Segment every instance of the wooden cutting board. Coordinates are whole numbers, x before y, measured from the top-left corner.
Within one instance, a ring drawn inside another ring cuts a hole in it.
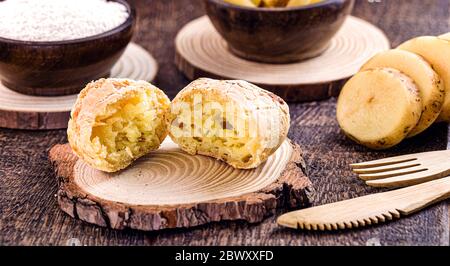
[[[312,190],[311,183],[304,173],[305,165],[300,147],[288,140],[261,166],[252,170],[237,170],[220,161],[204,156],[191,156],[181,151],[175,143],[168,138],[158,150],[147,156],[140,159],[126,170],[112,174],[93,169],[75,156],[68,145],[57,145],[51,149],[49,157],[58,176],[58,202],[61,209],[72,217],[94,224],[115,229],[129,228],[148,231],[170,228],[186,228],[213,222],[228,220],[244,220],[250,223],[261,222],[264,218],[273,214],[278,208],[301,208],[309,205]]]
[[[230,52],[225,41],[216,30],[208,18],[204,16],[192,21],[182,28],[176,38],[176,67],[191,80],[201,77],[212,77],[226,79],[243,79],[258,85],[275,93],[290,102],[300,102],[325,99],[333,96],[337,96],[344,82],[358,71],[361,66],[376,53],[390,48],[389,41],[383,32],[373,25],[361,19],[354,17],[349,17],[341,29],[330,43],[330,47],[321,56],[301,62],[289,64],[267,64],[241,59]]]

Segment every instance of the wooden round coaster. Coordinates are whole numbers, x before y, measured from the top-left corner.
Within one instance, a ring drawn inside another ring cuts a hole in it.
[[[77,95],[48,97],[24,95],[13,91],[7,88],[0,83],[0,127],[6,128],[35,130],[46,129],[59,129],[66,128],[70,115],[70,111],[76,100]],[[126,50],[121,58],[111,71],[111,77],[123,78],[152,81],[156,75],[158,67],[154,58],[145,50],[137,44],[131,43]]]
[[[366,21],[353,17],[349,17],[339,32],[331,42],[330,47],[319,57],[298,63],[288,64],[269,64],[254,62],[239,58],[230,52],[225,41],[215,29],[209,19],[205,16],[195,20],[186,25],[179,33],[176,39],[176,65],[190,79],[195,79],[203,76],[227,79],[242,79],[256,84],[277,94],[288,101],[305,101],[325,99],[337,95],[342,85],[348,78],[356,73],[362,65],[376,53],[390,48],[389,40],[381,30]]]
[[[114,174],[102,172],[91,168],[73,154],[68,144],[55,146],[50,152],[49,157],[55,168],[60,186],[58,193],[58,201],[62,210],[74,217],[93,224],[119,229],[130,228],[149,231],[171,228],[190,227],[216,221],[231,220],[245,220],[252,223],[261,221],[266,217],[274,213],[275,209],[284,207],[297,208],[308,205],[312,182],[303,174],[304,164],[300,147],[288,140],[261,166],[252,170],[238,170],[224,163],[209,157],[199,155],[194,156],[184,153],[168,138],[158,150],[140,159],[127,169]]]

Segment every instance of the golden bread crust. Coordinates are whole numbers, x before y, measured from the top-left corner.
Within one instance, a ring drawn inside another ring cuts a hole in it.
[[[151,106],[156,110],[162,122],[166,113],[169,108],[170,102],[168,98],[161,90],[147,82],[143,81],[135,81],[127,79],[100,79],[100,80],[89,83],[80,93],[76,102],[72,110],[67,132],[70,145],[75,154],[91,166],[97,169],[108,172],[114,172],[122,169],[128,166],[133,161],[151,150],[146,150],[129,160],[113,164],[101,156],[92,141],[93,128],[96,126],[97,118],[108,115],[108,107],[116,103],[132,99],[145,92],[155,96],[157,100],[157,106]],[[156,150],[167,135],[167,131],[164,123],[160,125],[156,125],[160,129],[155,131],[159,142],[158,146],[151,148]]]
[[[178,94],[173,101],[171,112],[167,115],[167,122],[171,138],[175,142],[185,151],[191,154],[199,154],[213,157],[226,162],[235,168],[246,169],[255,168],[267,160],[268,157],[274,153],[285,140],[287,136],[290,124],[289,107],[281,98],[270,92],[262,89],[248,82],[240,80],[217,80],[202,78],[191,83]],[[179,114],[173,108],[173,106],[187,101],[195,95],[201,95],[205,101],[213,101],[218,103],[223,106],[230,104],[236,107],[237,116],[249,115],[245,119],[250,120],[256,124],[256,136],[249,140],[255,143],[259,148],[252,155],[250,160],[245,162],[234,160],[231,157],[227,158],[220,157],[216,150],[207,150],[183,144],[171,130],[171,126],[173,122]],[[274,120],[276,124],[274,129]]]

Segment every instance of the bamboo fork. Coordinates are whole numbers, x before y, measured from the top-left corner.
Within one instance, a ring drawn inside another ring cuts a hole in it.
[[[450,175],[450,150],[446,150],[442,151],[428,152],[394,157],[361,163],[352,164],[353,171],[358,174],[361,179],[365,180],[367,185],[375,187],[403,187],[417,184],[444,177]]]
[[[450,198],[450,177],[441,178],[450,175],[450,150],[414,154],[355,164],[351,165],[360,178],[366,181],[367,185],[378,187],[408,187],[383,193],[379,193],[307,209],[287,213],[279,217],[277,221],[279,225],[291,228],[313,230],[333,230],[359,227],[379,223],[413,213],[439,201]]]

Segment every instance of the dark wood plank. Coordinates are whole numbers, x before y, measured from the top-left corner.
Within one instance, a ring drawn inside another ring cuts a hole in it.
[[[448,204],[441,203],[413,216],[383,225],[364,229],[329,233],[301,232],[280,228],[275,225],[275,217],[271,217],[260,224],[250,225],[242,222],[220,223],[187,230],[174,230],[150,233],[129,230],[125,231],[116,231],[89,225],[73,219],[59,210],[55,197],[57,184],[47,157],[48,149],[55,144],[66,142],[65,131],[31,132],[26,131],[0,130],[0,245],[64,245],[72,238],[78,238],[83,245],[249,245],[364,245],[371,244],[394,245],[449,245]],[[291,105],[292,123],[290,138],[300,143],[305,152],[310,176],[315,187],[314,205],[337,201],[378,191],[366,186],[352,175],[347,166],[351,162],[378,158],[399,154],[446,148],[448,130],[445,125],[436,125],[423,135],[405,142],[395,149],[385,152],[374,152],[353,144],[340,133],[334,117],[335,99],[323,102]],[[136,0],[140,17],[138,31],[135,40],[154,54],[160,64],[160,71],[157,84],[172,97],[188,82],[175,68],[173,39],[178,29],[190,20],[203,14],[199,0],[146,1]],[[445,0],[397,0],[371,4],[367,1],[357,1],[354,14],[369,20],[383,28],[395,45],[416,35],[441,33],[449,30],[449,2]]]

